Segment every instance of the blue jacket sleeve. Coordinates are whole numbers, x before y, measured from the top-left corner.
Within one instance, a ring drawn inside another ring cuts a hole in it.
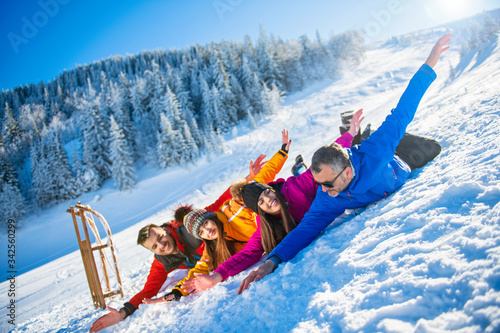
[[[342,205],[337,204],[337,198],[329,198],[328,194],[321,191],[319,187],[317,195],[311,207],[297,227],[288,234],[275,248],[267,257],[275,256],[279,257],[282,261],[287,261],[291,259],[301,250],[311,243],[335,218],[344,212],[344,208],[340,208]]]
[[[413,76],[400,99],[397,106],[391,112],[377,130],[367,139],[362,142],[360,148],[360,152],[370,155],[370,159],[374,157],[378,160],[382,160],[389,163],[394,157],[394,153],[401,139],[404,135],[408,126],[413,119],[417,110],[420,101],[431,84],[436,78],[436,74],[432,68],[424,63],[417,72]]]
[[[358,149],[362,153],[370,158],[363,159],[371,164],[362,167],[368,167],[364,170],[370,170],[371,176],[375,175],[390,162],[394,158],[395,150],[406,131],[407,127],[413,119],[419,104],[423,96],[430,85],[436,79],[436,72],[429,66],[424,63],[412,78],[397,105],[391,112],[377,130],[367,139],[362,142]],[[372,177],[375,181],[377,177]],[[366,185],[370,186],[369,181]]]

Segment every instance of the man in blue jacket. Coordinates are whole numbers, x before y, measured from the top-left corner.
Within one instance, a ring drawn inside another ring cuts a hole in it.
[[[256,281],[273,272],[280,263],[291,259],[311,242],[337,217],[343,213],[345,209],[352,209],[362,207],[386,197],[402,185],[407,179],[412,170],[423,166],[440,153],[440,146],[434,141],[405,134],[406,128],[413,119],[419,103],[427,89],[436,78],[436,74],[433,69],[442,53],[450,47],[445,45],[450,41],[450,33],[439,39],[427,59],[410,81],[397,106],[374,133],[359,145],[345,150],[335,143],[320,148],[313,155],[311,169],[315,182],[320,186],[316,197],[310,209],[298,226],[283,239],[268,256],[266,262],[249,274],[240,287],[239,293],[247,288],[252,281]]]

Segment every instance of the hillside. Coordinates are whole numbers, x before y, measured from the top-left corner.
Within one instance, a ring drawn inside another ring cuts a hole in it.
[[[473,49],[460,62],[459,45],[454,44],[435,67],[438,77],[424,97],[408,132],[435,138],[442,144],[442,153],[429,165],[415,172],[402,188],[386,199],[369,206],[356,215],[349,212],[339,218],[315,241],[289,262],[280,266],[275,273],[256,283],[242,295],[235,294],[245,272],[206,292],[164,305],[143,306],[131,317],[104,332],[193,332],[253,331],[298,332],[428,332],[443,331],[494,332],[500,330],[500,163],[500,123],[499,102],[500,80],[500,46],[495,41],[480,49]],[[249,159],[263,152],[270,156],[280,147],[280,130],[287,127],[293,141],[289,159],[279,176],[288,177],[295,155],[301,152],[308,162],[317,147],[337,138],[341,111],[365,108],[365,123],[380,124],[398,100],[412,75],[424,61],[433,44],[445,31],[441,30],[421,33],[410,38],[412,43],[373,45],[367,50],[364,62],[355,69],[345,71],[341,79],[323,81],[287,97],[278,113],[258,121],[256,129],[252,130],[243,122],[225,138],[225,152],[216,158],[200,160],[190,168],[177,167],[164,172],[144,168],[133,191],[121,193],[105,184],[101,190],[83,195],[81,200],[100,212],[117,227],[122,223],[130,226],[115,235],[114,241],[118,248],[120,270],[126,297],[112,301],[110,306],[119,307],[143,287],[153,255],[135,244],[138,229],[144,225],[170,220],[176,204],[188,202],[200,207],[209,203],[233,181],[245,175]],[[107,312],[93,310],[79,252],[75,251],[17,277],[17,332],[86,332],[94,320]],[[64,213],[66,206],[58,205],[45,212],[42,223],[17,238],[22,257],[28,257],[31,243],[46,242],[48,252],[76,242],[69,214]],[[165,284],[165,290],[169,290],[186,273],[178,270]],[[6,294],[9,285],[5,282],[0,285],[0,293]],[[0,314],[5,319],[4,306]]]

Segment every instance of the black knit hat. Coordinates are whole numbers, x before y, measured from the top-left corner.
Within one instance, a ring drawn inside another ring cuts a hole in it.
[[[214,212],[208,211],[204,209],[194,210],[187,214],[184,218],[184,224],[187,230],[190,234],[196,238],[201,239],[199,235],[199,230],[204,221],[212,218],[216,218],[216,214]]]
[[[256,213],[258,213],[258,201],[260,196],[262,192],[268,189],[272,189],[272,187],[263,183],[255,182],[249,184],[245,186],[242,191],[242,195],[244,203],[247,207]]]

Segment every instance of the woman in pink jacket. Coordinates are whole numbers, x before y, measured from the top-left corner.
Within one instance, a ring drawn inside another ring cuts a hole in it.
[[[257,229],[243,249],[218,267],[212,275],[199,275],[195,278],[185,282],[185,286],[196,289],[196,293],[210,288],[220,282],[225,281],[228,277],[233,276],[250,267],[259,261],[264,253],[270,253],[274,248],[302,219],[311,206],[318,188],[309,168],[307,171],[297,176],[293,176],[286,179],[281,178],[267,184],[259,183],[259,175],[256,176],[253,183],[248,184],[240,182],[232,185],[232,193],[235,187],[240,187],[243,200],[246,206],[258,214],[256,221],[258,225]],[[353,137],[358,133],[360,126],[362,109],[354,114],[349,131],[345,133],[334,142],[345,148],[350,148]],[[288,153],[289,141],[282,148],[262,169],[260,173],[279,173],[287,157],[282,152]],[[242,284],[238,292],[239,294],[248,287]]]

